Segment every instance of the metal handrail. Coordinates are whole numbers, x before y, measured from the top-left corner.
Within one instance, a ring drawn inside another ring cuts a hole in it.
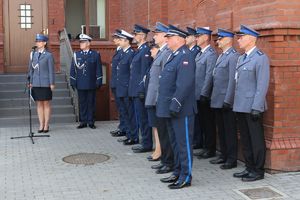
[[[72,90],[71,88],[70,81],[70,68],[72,63],[73,55],[73,51],[67,32],[66,28],[64,28],[60,33],[60,49],[61,59],[61,63],[64,63],[64,65],[62,65],[62,70],[65,71],[66,76],[69,89],[70,89],[70,93],[72,98],[72,102],[74,107],[74,111],[76,116],[76,120],[79,121],[79,111],[78,100],[78,96],[77,92]]]

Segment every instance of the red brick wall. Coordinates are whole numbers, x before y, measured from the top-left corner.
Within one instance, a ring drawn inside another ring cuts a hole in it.
[[[216,30],[217,27],[238,30],[240,24],[247,24],[261,32],[262,36],[258,41],[258,46],[269,56],[271,64],[271,73],[270,86],[267,98],[269,108],[264,117],[265,135],[268,150],[267,153],[266,168],[274,170],[291,171],[300,170],[300,54],[300,2],[296,0],[287,1],[283,0],[242,0],[238,1],[226,0],[180,0],[174,1],[152,0],[148,5],[148,0],[123,0],[120,8],[121,14],[121,28],[131,31],[134,23],[139,23],[150,27],[154,25],[156,21],[178,25],[182,28],[189,26],[210,26],[212,30]]]
[[[59,31],[63,29],[65,26],[64,5],[64,0],[48,0],[48,19],[49,39],[49,47],[54,56],[55,62],[56,71],[60,73],[60,57],[59,50],[60,46],[59,41]]]

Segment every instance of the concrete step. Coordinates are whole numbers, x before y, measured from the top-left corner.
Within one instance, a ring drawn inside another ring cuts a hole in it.
[[[4,99],[0,99],[0,108],[15,107],[29,106],[28,105],[28,98],[26,97],[24,97],[22,98]],[[54,97],[51,102],[52,105],[72,105],[72,101],[71,97],[67,96],[69,97]],[[32,102],[32,106],[33,105],[36,103]],[[0,114],[1,116],[1,112]]]
[[[8,99],[23,98],[27,96],[27,93],[24,93],[24,90],[15,90],[13,91],[0,91],[0,99]],[[53,97],[66,97],[70,96],[70,93],[68,89],[55,89],[53,93]]]
[[[15,82],[11,82],[7,83],[0,83],[0,91],[6,91],[23,90],[24,92],[26,85],[25,83]],[[68,86],[67,82],[56,82],[55,84],[55,88],[58,89],[68,89]]]
[[[24,85],[27,81],[27,74],[2,74],[4,75],[0,75],[0,84],[3,83],[15,82],[24,83]],[[55,81],[58,82],[65,82],[66,80],[66,75],[62,73],[58,73],[60,74],[55,74]]]
[[[4,108],[0,108],[0,118],[4,118],[18,116],[26,116],[29,114],[29,110],[28,106],[22,106],[22,107]],[[74,109],[72,105],[52,105],[52,114],[74,114]],[[32,108],[32,115],[37,115],[37,112],[35,104]]]
[[[24,126],[28,125],[29,127],[29,116],[27,115],[28,116],[9,117],[4,118],[0,118],[0,127]],[[50,124],[57,124],[74,123],[76,120],[75,115],[73,114],[55,114],[51,116],[51,119]],[[38,117],[35,115],[33,115],[32,118],[32,124],[38,124]],[[50,128],[51,130],[51,127]]]

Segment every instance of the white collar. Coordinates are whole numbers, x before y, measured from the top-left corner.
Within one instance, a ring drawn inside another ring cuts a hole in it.
[[[248,57],[256,47],[255,45],[253,48],[252,48],[246,52],[244,53],[247,54]]]
[[[45,48],[41,50],[38,50],[38,53],[43,53],[45,50]]]
[[[117,50],[118,52],[121,48],[119,45],[117,48]]]
[[[193,45],[193,46],[188,49],[192,50],[196,45]]]
[[[164,43],[159,49],[161,51],[167,44],[168,43]]]
[[[123,49],[123,52],[126,52],[131,46],[130,45],[125,49]]]
[[[145,42],[141,44],[138,46],[138,50],[143,44],[147,43]]]
[[[225,49],[222,53],[224,54],[232,47],[228,47],[230,48]]]
[[[201,49],[201,51],[202,53],[206,51],[210,46],[210,44],[205,47],[206,48]]]

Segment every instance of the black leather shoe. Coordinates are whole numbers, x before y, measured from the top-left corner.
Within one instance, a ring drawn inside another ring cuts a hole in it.
[[[152,166],[150,167],[153,169],[159,169],[165,166],[161,163],[160,163]]]
[[[89,127],[92,129],[96,129],[96,126],[93,124],[89,124]]]
[[[229,169],[236,168],[237,167],[237,163],[236,162],[234,163],[224,163],[224,164],[219,167],[224,170]]]
[[[118,133],[119,134],[120,131],[115,132],[111,133],[111,136],[115,137]]]
[[[123,142],[124,145],[131,145],[138,144],[138,141],[133,140],[129,139]]]
[[[244,171],[236,173],[233,174],[233,177],[238,178],[242,178],[248,176],[248,174],[251,172],[249,170],[245,169]]]
[[[42,130],[39,130],[36,132],[40,133],[44,132],[44,129],[40,129]]]
[[[205,149],[202,150],[198,152],[193,153],[194,156],[200,156],[208,151]]]
[[[197,159],[204,159],[211,158],[215,156],[215,152],[209,151],[206,152],[201,155],[197,157],[199,158]]]
[[[191,183],[189,182],[182,182],[184,183],[175,182],[175,183],[168,185],[169,189],[181,189],[185,187],[190,187],[191,185]]]
[[[160,157],[154,159],[151,155],[151,158],[148,159],[148,161],[152,161],[153,162],[161,160],[160,159]]]
[[[245,182],[251,182],[259,180],[264,179],[264,174],[260,174],[253,172],[249,172],[247,176],[242,178],[242,181]]]
[[[87,126],[87,124],[79,124],[81,125],[77,126],[77,130],[78,129],[86,128]]]
[[[173,168],[167,166],[163,166],[162,168],[156,170],[156,174],[163,174],[168,173],[173,171]]]
[[[202,148],[202,145],[197,144],[193,144],[193,149],[198,149]]]
[[[146,148],[141,145],[137,145],[139,146],[134,146],[132,149],[134,153],[140,153],[151,152],[152,150],[152,148]]]
[[[124,132],[118,131],[120,132],[115,133],[117,134],[112,134],[113,137],[119,137],[126,136],[126,133]]]
[[[209,162],[212,164],[220,164],[225,163],[226,160],[224,158],[218,157],[218,158],[210,160]]]
[[[161,182],[166,183],[174,183],[178,180],[179,176],[176,176],[172,174],[171,176],[163,178],[160,179]]]
[[[117,129],[113,131],[110,131],[110,134],[114,134],[120,131],[121,130]]]
[[[144,147],[140,144],[138,145],[136,145],[131,148],[133,150],[143,149],[142,148]]]
[[[121,138],[116,141],[120,142],[123,142],[127,140],[129,140],[126,136],[125,138]]]
[[[140,153],[151,152],[152,151],[151,147],[150,149],[143,148],[139,149],[133,150],[134,153]]]

